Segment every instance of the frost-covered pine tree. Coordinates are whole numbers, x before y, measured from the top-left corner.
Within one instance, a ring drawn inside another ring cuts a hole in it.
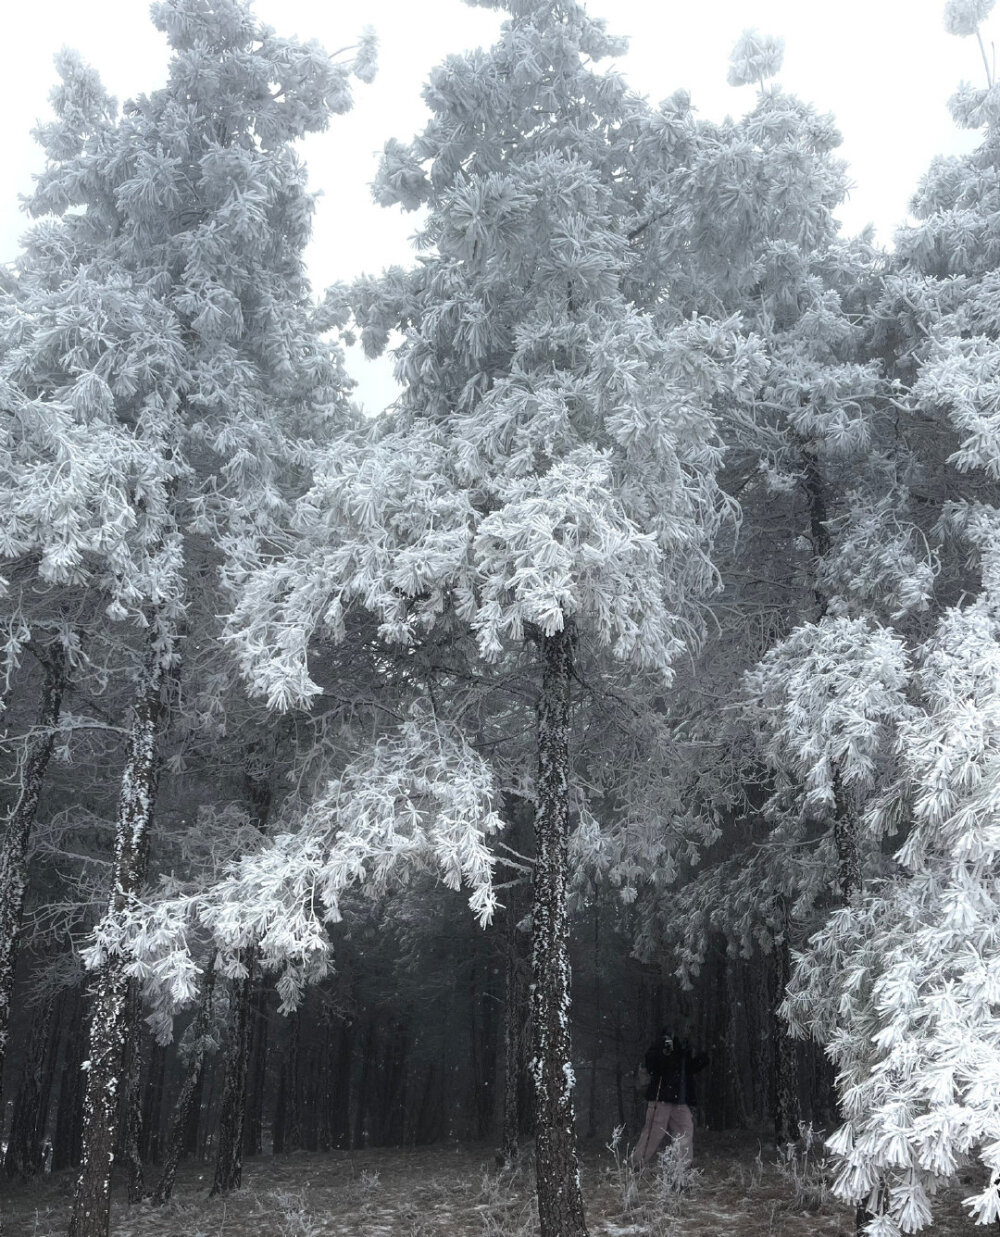
[[[296,543],[282,562],[248,568],[233,630],[248,677],[276,705],[306,700],[318,690],[307,659],[316,633],[344,640],[352,614],[362,608],[378,615],[382,640],[419,649],[441,623],[459,621],[487,662],[526,648],[533,653],[537,712],[537,770],[534,781],[536,853],[533,921],[533,1010],[539,1207],[544,1237],[586,1232],[574,1148],[573,1082],[568,1043],[567,848],[571,770],[568,747],[575,655],[598,648],[671,679],[673,662],[699,631],[698,601],[717,584],[710,552],[727,507],[715,479],[721,449],[712,409],[717,399],[735,399],[763,373],[758,349],[730,323],[664,310],[654,319],[629,294],[639,280],[645,197],[630,150],[645,110],[616,77],[591,67],[622,47],[576,3],[515,0],[496,47],[449,60],[434,71],[425,92],[433,120],[411,146],[390,142],[375,189],[382,202],[427,209],[419,266],[411,272],[394,271],[358,289],[356,312],[368,350],[381,352],[393,327],[405,331],[396,371],[404,390],[397,409],[363,437],[343,439],[316,467],[316,484],[295,512]]]
[[[266,535],[298,481],[298,441],[343,420],[344,371],[315,330],[301,255],[309,233],[311,203],[292,143],[349,106],[351,67],[366,77],[371,66],[368,43],[353,64],[333,64],[318,46],[288,41],[256,22],[242,0],[166,0],[153,6],[153,18],[173,48],[167,86],[116,108],[93,72],[69,52],[58,58],[61,83],[52,96],[56,117],[37,131],[49,161],[27,206],[35,217],[19,267],[16,293],[0,323],[3,389],[11,414],[5,426],[0,522],[4,560],[32,565],[41,588],[82,587],[103,598],[108,617],[132,637],[136,687],[122,779],[110,902],[100,933],[85,1107],[84,1160],[71,1223],[74,1237],[107,1233],[111,1161],[127,1027],[128,981],[115,930],[142,887],[157,780],[157,736],[179,658],[189,571],[213,568],[230,546]]]
[[[879,865],[877,840],[858,836],[858,806],[865,786],[877,785],[905,680],[906,652],[891,625],[919,623],[931,596],[935,568],[923,537],[935,518],[913,519],[911,458],[870,325],[872,304],[881,294],[883,261],[865,237],[845,242],[832,213],[847,190],[835,124],[769,80],[780,65],[781,41],[748,31],[731,56],[730,83],[758,88],[747,115],[716,125],[696,121],[685,99],[676,97],[649,128],[678,164],[665,175],[684,211],[651,210],[636,242],[645,252],[645,273],[669,291],[669,301],[710,313],[713,304],[737,312],[762,341],[769,364],[752,402],[722,406],[719,422],[728,447],[722,482],[740,501],[742,521],[738,542],[717,559],[726,586],[717,608],[719,630],[690,676],[681,675],[661,725],[678,736],[667,777],[686,813],[665,803],[661,814],[687,833],[693,849],[722,833],[729,858],[677,879],[675,846],[651,864],[648,849],[638,867],[657,876],[639,889],[637,948],[648,957],[670,950],[683,983],[695,980],[713,934],[723,933],[730,949],[788,978],[790,944],[818,922],[831,900],[858,894],[863,872]],[[776,1127],[781,1138],[796,1138],[799,1116],[794,1048],[775,1019]],[[730,701],[720,733],[719,700]],[[611,873],[626,868],[618,856]]]
[[[901,833],[894,872],[870,888],[861,904],[836,913],[800,956],[786,1006],[792,1025],[822,1041],[838,1067],[845,1122],[830,1141],[840,1169],[835,1189],[844,1199],[864,1201],[873,1213],[866,1230],[879,1237],[918,1231],[932,1221],[932,1199],[939,1187],[978,1161],[981,1187],[965,1201],[977,1223],[993,1223],[1000,1213],[996,1082],[1000,1065],[995,1016],[999,897],[995,879],[997,554],[1000,538],[994,396],[998,354],[996,209],[1000,193],[996,91],[988,63],[986,88],[963,87],[951,102],[956,121],[984,132],[981,146],[969,156],[935,161],[913,202],[918,224],[901,231],[878,317],[883,345],[897,377],[899,410],[921,447],[913,477],[939,512],[944,610],[915,649],[911,707],[897,729],[895,774],[870,806],[866,823],[874,835]],[[945,23],[952,34],[975,35],[993,4],[950,0]]]

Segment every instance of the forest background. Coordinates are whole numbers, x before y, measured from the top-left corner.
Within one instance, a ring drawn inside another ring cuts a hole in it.
[[[572,0],[511,0],[492,48],[449,57],[430,74],[424,132],[386,144],[373,194],[418,221],[412,259],[313,296],[304,262],[315,210],[296,144],[333,123],[376,72],[373,35],[334,54],[273,32],[237,0],[166,0],[150,10],[172,53],[166,82],[117,105],[80,57],[63,52],[21,255],[3,275],[0,327],[6,818],[0,862],[0,1051],[4,1051],[6,1174],[22,1178],[79,1165],[70,1233],[106,1234],[114,1163],[130,1200],[167,1201],[182,1156],[211,1157],[217,1194],[239,1188],[245,1155],[493,1137],[507,1161],[533,1135],[541,1237],[581,1237],[587,1230],[575,1143],[625,1123],[632,1066],[662,1023],[714,1053],[702,1120],[795,1141],[808,1123],[829,1129],[836,1190],[873,1237],[916,1231],[931,1221],[937,1190],[961,1177],[978,1223],[1000,1215],[997,699],[999,94],[985,23],[992,0],[948,0],[944,19],[982,75],[950,101],[968,148],[930,163],[890,252],[837,222],[847,185],[834,121],[780,87],[782,41],[747,31],[730,54],[729,81],[749,102],[738,120],[701,118],[684,89],[653,106],[611,68],[625,44]],[[392,353],[399,396],[379,418],[353,406],[344,347]]]

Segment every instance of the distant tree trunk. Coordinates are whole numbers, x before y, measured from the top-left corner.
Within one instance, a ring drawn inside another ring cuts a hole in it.
[[[361,1070],[358,1085],[358,1099],[356,1108],[352,1141],[352,1147],[356,1149],[366,1146],[368,1131],[368,1114],[370,1102],[372,1063],[375,1045],[374,1023],[369,1019],[366,1025],[362,1048]]]
[[[312,1152],[319,1150],[320,1132],[320,1101],[322,1097],[322,1079],[323,1075],[320,1050],[315,1041],[316,1023],[311,1024],[313,1032],[312,1042],[305,1056],[305,1067],[302,1072],[303,1082],[301,1110],[302,1114],[302,1145],[304,1150]]]
[[[161,1151],[161,1129],[167,1055],[167,1048],[154,1040],[151,1049],[147,1083],[143,1095],[142,1138],[142,1158],[144,1162],[155,1165],[159,1163]]]
[[[14,1102],[11,1125],[4,1165],[7,1176],[26,1181],[40,1173],[44,1165],[44,1140],[50,1087],[46,1081],[46,1071],[54,1069],[52,1037],[54,1025],[56,1038],[58,1042],[58,1017],[54,1011],[54,1001],[50,996],[35,1020],[39,1031],[32,1038],[30,1048],[24,1064],[22,1082]]]
[[[123,1110],[120,1116],[122,1133],[121,1152],[127,1172],[127,1199],[130,1205],[141,1202],[144,1195],[144,1178],[141,1148],[142,1138],[142,1110],[141,1071],[142,1062],[141,999],[138,981],[134,978],[129,978],[126,1002],[126,1032],[123,1052],[122,1079]]]
[[[280,1071],[273,1126],[273,1154],[283,1154],[301,1149],[301,1127],[299,1107],[300,1094],[299,1081],[299,1014],[297,1010],[288,1016],[287,1024],[285,1052]]]
[[[627,1125],[624,1096],[624,1074],[622,1062],[623,1034],[621,1011],[620,1005],[616,1010],[615,1019],[614,1041],[615,1045],[615,1089],[617,1109],[618,1125],[623,1127]]]
[[[85,1087],[81,1173],[74,1194],[69,1237],[107,1237],[110,1220],[111,1174],[127,1040],[135,1031],[129,1020],[129,984],[125,972],[126,958],[113,952],[99,968],[93,983],[89,1060]],[[111,890],[106,922],[112,929],[137,895],[145,878],[149,831],[158,783],[157,732],[163,709],[162,692],[166,655],[151,639],[138,683],[119,801]]]
[[[798,1138],[800,1114],[797,1054],[795,1041],[788,1035],[786,1026],[775,1010],[773,1018],[775,1085],[776,1098],[774,1122],[776,1139],[780,1143],[794,1142]],[[777,1002],[782,1000],[790,975],[790,953],[787,936],[775,944],[775,955]]]
[[[594,893],[595,901],[593,911],[593,958],[595,993],[595,1021],[596,1027],[592,1046],[587,1131],[587,1140],[593,1140],[597,1133],[597,1122],[598,1062],[602,1048],[602,995],[600,949],[600,918],[596,887]]]
[[[518,955],[517,916],[514,907],[509,907],[506,916],[506,938],[504,985],[504,1081],[500,1159],[503,1164],[514,1164],[519,1154],[520,1114],[520,1081],[523,1052],[523,1039],[522,1032],[524,1024],[523,996]]]
[[[43,668],[43,680],[37,723],[27,743],[20,769],[16,800],[8,818],[0,846],[0,1082],[2,1077],[9,1031],[10,1007],[13,990],[27,877],[26,866],[27,849],[36,814],[45,773],[54,747],[62,697],[66,682],[65,648],[59,641],[36,651]],[[4,1111],[0,1092],[0,1112]]]
[[[204,1066],[198,1070],[195,1080],[194,1092],[187,1107],[186,1121],[182,1133],[181,1158],[200,1158],[202,1115],[207,1070]]]
[[[191,1124],[191,1111],[196,1102],[200,1102],[211,1023],[211,1011],[214,986],[214,970],[211,966],[205,971],[199,1005],[193,1029],[193,1045],[184,1079],[174,1105],[166,1140],[161,1176],[151,1198],[153,1205],[161,1205],[169,1199],[175,1182],[178,1163],[187,1146]]]
[[[748,1105],[744,1079],[747,1071],[739,1054],[739,1047],[747,1041],[749,1032],[745,1006],[742,997],[742,972],[733,957],[727,955],[725,971],[726,995],[726,1026],[725,1035],[727,1080],[732,1093],[736,1123],[739,1128],[746,1129],[751,1123],[752,1094]],[[742,1020],[738,1017],[742,1010]]]
[[[383,1065],[380,1073],[381,1087],[381,1102],[378,1109],[377,1132],[373,1138],[375,1145],[399,1145],[405,1112],[409,1044],[405,1026],[401,1021],[393,1020],[386,1038]]]
[[[81,1096],[83,1077],[83,1018],[84,1002],[82,990],[76,988],[73,993],[73,1003],[63,1053],[53,1144],[52,1171],[56,1172],[79,1164],[80,1153],[82,1107]]]
[[[353,1032],[351,1022],[345,1021],[340,1028],[331,1085],[329,1126],[331,1145],[337,1149],[347,1149],[350,1144],[350,1086],[353,1049]]]
[[[225,1062],[225,1077],[219,1126],[219,1140],[214,1179],[210,1195],[224,1194],[241,1187],[247,1101],[247,1084],[253,1024],[253,1001],[255,989],[256,947],[251,945],[243,951],[240,959],[246,971],[245,975],[231,984],[230,1032]],[[255,743],[248,746],[244,760],[244,773],[251,819],[261,833],[265,830],[272,800],[271,761],[265,747]]]
[[[263,1143],[263,1122],[269,1040],[269,1018],[267,990],[259,982],[255,989],[252,1011],[252,1027],[246,1120],[245,1125],[245,1156],[262,1155]]]
[[[535,826],[536,847],[533,902],[532,1010],[536,1112],[536,1173],[541,1237],[587,1237],[576,1150],[569,1030],[570,1005],[567,895],[570,764],[568,746],[572,636],[566,629],[541,638],[543,673],[538,725],[539,774]]]
[[[256,957],[256,949],[252,946],[241,952],[241,959],[247,974],[231,983],[230,1037],[226,1052],[225,1079],[219,1123],[219,1140],[214,1179],[210,1195],[227,1194],[241,1186],[246,1094]]]

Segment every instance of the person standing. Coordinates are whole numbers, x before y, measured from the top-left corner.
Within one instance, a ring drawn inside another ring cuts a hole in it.
[[[651,1079],[646,1090],[647,1108],[644,1128],[632,1156],[633,1165],[638,1169],[651,1160],[666,1136],[681,1144],[684,1162],[689,1165],[693,1159],[693,1141],[694,1123],[691,1109],[697,1102],[695,1075],[707,1065],[709,1059],[706,1054],[693,1054],[685,1043],[675,1037],[669,1027],[665,1027],[646,1053],[645,1067]]]

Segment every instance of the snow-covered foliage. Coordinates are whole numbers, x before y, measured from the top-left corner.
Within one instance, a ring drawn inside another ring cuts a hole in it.
[[[230,861],[216,880],[204,888],[179,894],[167,888],[159,899],[135,903],[117,924],[102,923],[85,960],[93,969],[112,953],[125,957],[128,971],[142,980],[157,1031],[168,1036],[172,1012],[195,998],[199,971],[193,948],[208,938],[224,974],[241,974],[243,950],[255,945],[261,966],[280,973],[278,988],[286,1012],[296,1007],[304,985],[325,975],[333,958],[333,943],[327,928],[341,919],[340,903],[346,891],[355,887],[376,900],[386,890],[409,883],[417,872],[432,872],[449,888],[471,887],[469,906],[482,925],[490,920],[496,907],[490,839],[504,827],[495,805],[498,795],[489,767],[464,741],[421,710],[397,732],[381,739],[317,792],[292,831],[278,833],[273,839]]]
[[[57,62],[61,83],[52,96],[56,117],[36,130],[48,161],[27,207],[37,220],[28,231],[14,291],[5,294],[0,322],[0,387],[8,413],[1,445],[4,483],[0,491],[0,552],[8,562],[36,554],[38,579],[49,585],[93,584],[104,593],[112,619],[140,616],[148,606],[176,622],[184,602],[185,535],[194,530],[217,538],[261,535],[282,508],[281,482],[295,458],[294,439],[329,425],[347,384],[338,358],[315,334],[302,260],[313,207],[291,142],[350,106],[349,64],[333,64],[316,45],[299,45],[260,26],[239,0],[205,6],[175,1],[153,5],[153,17],[174,50],[166,87],[118,107],[75,53],[63,52]]]
[[[776,75],[781,69],[784,53],[784,42],[782,38],[764,34],[754,29],[746,29],[741,36],[730,55],[730,66],[727,76],[728,83],[733,86],[762,83],[766,79]]]
[[[839,1070],[845,1122],[829,1142],[840,1163],[836,1191],[847,1200],[868,1199],[873,1210],[881,1182],[889,1187],[889,1209],[874,1233],[914,1232],[931,1222],[930,1197],[964,1165],[978,1159],[986,1172],[982,1192],[967,1200],[972,1215],[985,1224],[998,1218],[1000,1118],[995,1098],[1000,1071],[1000,1032],[993,1012],[1000,995],[1000,889],[994,873],[1000,846],[996,821],[1000,792],[1000,752],[997,747],[1000,670],[997,622],[982,604],[946,613],[920,660],[921,708],[901,725],[897,744],[902,763],[898,783],[871,811],[873,827],[905,817],[913,822],[898,856],[900,875],[876,885],[861,909],[837,911],[800,960],[785,1007],[792,1026],[824,1041]]]
[[[846,1200],[865,1202],[871,1213],[866,1232],[883,1237],[918,1231],[932,1222],[932,1199],[942,1184],[979,1167],[980,1187],[966,1202],[977,1223],[993,1223],[1000,1215],[1000,1125],[995,1097],[1000,1070],[1000,1046],[995,1015],[1000,937],[1000,892],[994,874],[997,859],[998,757],[995,741],[1000,683],[997,618],[997,460],[995,414],[997,248],[993,236],[997,180],[996,118],[989,92],[964,88],[952,103],[960,122],[986,128],[983,143],[971,156],[934,163],[913,204],[920,223],[900,233],[897,262],[878,310],[877,336],[893,342],[902,411],[926,426],[910,473],[925,494],[934,493],[939,572],[961,602],[939,611],[934,627],[916,628],[909,706],[896,724],[894,761],[867,807],[866,826],[876,835],[901,834],[895,869],[871,884],[862,900],[833,914],[799,957],[784,1009],[794,1030],[817,1037],[838,1067],[843,1124],[829,1142],[839,1167],[835,1190]],[[993,5],[949,3],[945,21],[952,34],[974,34]]]
[[[976,33],[981,24],[993,9],[995,0],[946,0],[945,9],[945,27],[948,33],[961,36],[966,36]]]
[[[747,676],[747,689],[771,767],[803,783],[805,807],[821,813],[835,809],[838,788],[861,791],[873,785],[878,755],[890,746],[894,727],[906,716],[905,689],[908,677],[906,650],[895,633],[860,620],[826,618],[795,630]]]

